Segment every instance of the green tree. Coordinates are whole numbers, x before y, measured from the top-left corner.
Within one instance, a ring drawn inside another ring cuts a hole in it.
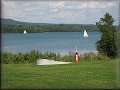
[[[101,33],[101,39],[100,40],[96,42],[97,49],[99,53],[107,55],[109,57],[115,57],[117,54],[117,49],[115,39],[116,41],[116,31],[117,31],[115,26],[113,26],[114,21],[115,21],[113,17],[108,13],[106,13],[102,19],[101,17],[99,22],[96,22],[96,25],[98,29]]]

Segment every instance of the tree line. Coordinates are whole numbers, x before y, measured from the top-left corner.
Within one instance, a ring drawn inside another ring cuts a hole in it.
[[[25,30],[29,33],[33,33],[44,32],[80,32],[84,30],[85,29],[88,31],[98,31],[96,26],[91,24],[86,24],[88,25],[84,24],[23,24],[25,25],[19,24],[2,24],[1,27],[2,27],[1,30],[2,33],[23,33],[24,29]]]

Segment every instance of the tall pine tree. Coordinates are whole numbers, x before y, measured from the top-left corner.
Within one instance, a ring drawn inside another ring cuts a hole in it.
[[[97,40],[96,44],[98,52],[106,55],[109,57],[115,57],[117,54],[116,39],[116,28],[117,27],[113,26],[114,21],[115,21],[113,17],[108,13],[106,13],[102,19],[101,17],[99,22],[96,22],[96,25],[99,30],[101,33],[101,38],[98,42]]]

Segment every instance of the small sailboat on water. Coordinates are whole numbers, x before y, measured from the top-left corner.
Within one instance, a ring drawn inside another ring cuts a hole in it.
[[[25,35],[27,33],[25,29],[24,32]]]
[[[83,36],[84,38],[88,38],[88,35],[85,29],[84,31],[84,35]]]

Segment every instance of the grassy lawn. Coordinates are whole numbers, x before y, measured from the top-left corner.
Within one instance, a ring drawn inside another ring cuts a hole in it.
[[[18,88],[22,89],[22,88],[26,89],[28,88],[33,89],[37,88],[42,89],[78,89],[76,88],[80,89],[87,88],[85,89],[91,88],[89,89],[96,88],[112,88],[117,88],[117,60],[101,61],[100,60],[98,61],[96,60],[91,62],[85,61],[83,61],[79,62],[76,66],[76,63],[65,65],[54,65],[38,66],[35,64],[3,64],[2,67],[2,88]]]

